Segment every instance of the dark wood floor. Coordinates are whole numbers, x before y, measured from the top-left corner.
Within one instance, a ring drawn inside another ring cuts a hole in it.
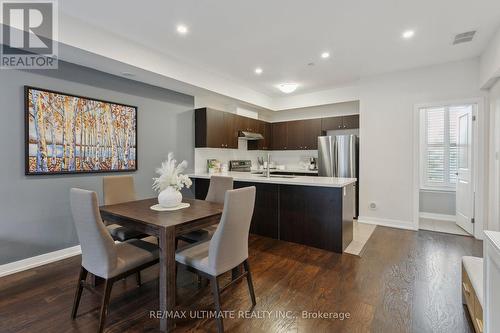
[[[257,298],[256,311],[293,311],[299,318],[263,319],[229,319],[225,321],[226,332],[413,332],[472,332],[468,317],[461,303],[460,284],[460,257],[464,255],[482,255],[482,243],[472,238],[424,231],[414,232],[378,227],[369,241],[363,257],[335,254],[302,246],[261,237],[251,236],[250,256]],[[97,329],[99,298],[84,290],[78,318],[74,322],[69,319],[75,284],[81,257],[75,257],[63,261],[0,279],[0,332],[93,332]],[[149,317],[149,311],[157,309],[157,268],[153,267],[143,274],[144,285],[137,289],[134,276],[117,283],[112,295],[107,332],[157,332],[159,326],[158,321]],[[190,273],[181,270],[178,277],[179,301],[183,304],[193,304],[193,298],[198,299],[192,306],[205,310],[212,310],[209,288],[198,291],[195,278]],[[223,295],[223,310],[249,310],[251,305],[245,283],[240,283]],[[179,321],[176,332],[215,332],[214,321],[209,319]],[[304,319],[300,317],[302,311],[348,312],[352,318],[343,320],[323,319]]]

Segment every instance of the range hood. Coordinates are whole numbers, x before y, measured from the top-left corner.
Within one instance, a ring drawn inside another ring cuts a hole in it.
[[[238,137],[245,140],[259,140],[264,139],[263,135],[259,133],[252,132],[246,131],[239,131],[238,133]]]

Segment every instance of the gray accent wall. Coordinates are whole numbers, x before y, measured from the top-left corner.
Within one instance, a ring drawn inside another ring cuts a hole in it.
[[[156,195],[151,188],[152,179],[155,175],[155,170],[170,151],[174,152],[178,160],[186,159],[192,171],[194,164],[194,98],[190,96],[115,76],[76,65],[60,62],[59,70],[17,71],[13,70],[0,70],[0,150],[1,154],[0,175],[0,265],[77,245],[78,242],[70,213],[68,194],[71,187],[78,187],[95,191],[102,196],[102,174],[69,175],[59,176],[24,176],[24,85],[28,85],[58,91],[137,106],[138,110],[138,171],[131,173],[134,177],[139,198],[152,197]]]
[[[419,198],[420,202],[420,212],[436,214],[452,215],[456,215],[456,193],[454,192],[436,191],[420,190],[420,194]]]

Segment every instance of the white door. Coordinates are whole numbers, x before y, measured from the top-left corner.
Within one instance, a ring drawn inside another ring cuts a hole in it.
[[[456,224],[462,228],[470,234],[474,234],[474,226],[472,220],[474,216],[474,192],[472,172],[472,119],[473,105],[464,108],[458,113],[457,124],[457,176],[456,199]]]

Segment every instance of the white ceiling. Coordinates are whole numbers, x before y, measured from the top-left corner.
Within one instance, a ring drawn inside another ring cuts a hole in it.
[[[77,18],[88,24],[153,49],[178,61],[210,71],[244,84],[249,88],[271,97],[283,96],[274,85],[286,81],[294,81],[302,84],[294,94],[301,94],[348,84],[364,76],[459,60],[479,56],[500,23],[500,0],[420,0],[416,1],[396,0],[307,0],[257,0],[247,1],[225,0],[203,1],[197,0],[134,2],[121,0],[64,0],[59,3],[63,14]],[[478,30],[473,42],[455,46],[450,45],[455,35],[469,30]],[[178,36],[175,27],[180,23],[187,25],[190,31],[187,36]],[[412,40],[402,40],[401,33],[406,29],[414,29],[416,33]],[[319,58],[322,51],[329,51],[332,56],[326,60]],[[252,72],[258,65],[265,72],[259,77]],[[308,62],[314,62],[316,66],[308,66]]]

